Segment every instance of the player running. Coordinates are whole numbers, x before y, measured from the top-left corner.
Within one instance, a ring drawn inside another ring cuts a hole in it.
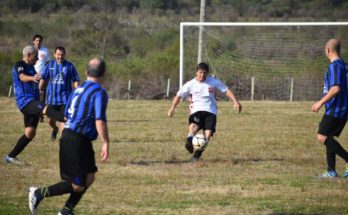
[[[182,98],[189,97],[190,107],[190,111],[187,141],[185,145],[186,149],[191,153],[194,153],[192,159],[193,162],[198,161],[207,145],[204,148],[194,151],[192,143],[193,136],[201,129],[203,129],[205,138],[208,144],[211,137],[215,133],[217,111],[216,90],[219,90],[232,100],[234,109],[240,111],[241,113],[242,107],[231,90],[224,84],[220,81],[208,75],[209,73],[209,66],[205,63],[201,63],[196,66],[196,74],[195,78],[185,83],[174,98],[171,107],[168,111],[168,116],[172,117],[175,111],[176,106],[177,106]]]

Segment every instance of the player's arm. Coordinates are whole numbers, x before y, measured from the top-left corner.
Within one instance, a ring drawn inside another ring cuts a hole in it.
[[[96,120],[96,128],[99,135],[102,141],[101,158],[102,162],[106,161],[109,155],[109,138],[107,124],[105,121],[101,120]]]
[[[25,82],[33,82],[38,83],[40,80],[41,76],[38,74],[33,75],[35,76],[29,76],[23,73],[22,72],[19,76],[20,81]]]
[[[327,94],[318,101],[312,105],[312,112],[318,112],[325,103],[329,101],[334,97],[340,92],[340,86],[336,85],[330,88]]]
[[[172,117],[175,111],[176,106],[180,103],[181,97],[180,97],[176,95],[173,100],[172,105],[168,111],[168,117]]]
[[[225,94],[228,97],[233,101],[233,104],[234,110],[238,110],[239,112],[240,113],[242,109],[242,105],[240,103],[236,98],[232,91],[229,89],[228,88]]]
[[[42,90],[43,92],[47,83],[45,80],[41,79],[39,83],[39,87],[41,93]]]

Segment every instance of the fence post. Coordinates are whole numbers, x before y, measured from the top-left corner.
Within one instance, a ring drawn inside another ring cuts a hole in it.
[[[290,102],[294,101],[293,100],[293,92],[294,78],[291,78],[290,89]]]
[[[255,100],[254,99],[254,77],[251,77],[251,101]]]
[[[8,96],[9,97],[11,97],[12,89],[12,84],[11,84],[9,89]]]
[[[167,89],[166,94],[166,98],[169,98],[170,84],[170,77],[167,82]]]
[[[128,93],[127,98],[129,101],[130,97],[131,83],[131,80],[129,80],[128,83]]]

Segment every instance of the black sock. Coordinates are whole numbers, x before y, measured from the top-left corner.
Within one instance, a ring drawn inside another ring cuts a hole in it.
[[[333,138],[335,137],[330,136],[326,139],[325,144],[328,150],[329,147],[329,151],[336,154],[346,161],[347,163],[348,161],[348,152],[339,144],[340,143]]]
[[[86,187],[86,189],[82,192],[72,192],[69,197],[69,198],[66,202],[64,208],[60,211],[64,213],[72,212],[75,207],[78,203],[87,190],[88,187]]]
[[[71,182],[63,181],[62,181],[58,183],[50,186],[48,187],[40,188],[35,191],[35,195],[39,197],[41,199],[45,197],[48,197],[60,195],[73,192],[73,188]]]
[[[13,149],[8,155],[10,157],[14,158],[24,150],[24,149],[29,143],[32,139],[27,138],[25,135],[22,135],[19,139],[17,143]]]

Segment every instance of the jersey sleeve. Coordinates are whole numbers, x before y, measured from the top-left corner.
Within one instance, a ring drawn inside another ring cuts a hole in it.
[[[340,86],[342,85],[341,81],[345,79],[340,78],[343,76],[341,75],[345,75],[345,71],[344,68],[334,63],[329,65],[328,73],[329,77],[328,82],[329,80],[329,87],[336,86]]]
[[[41,73],[41,78],[46,81],[49,79],[50,71],[49,73],[50,67],[50,63],[47,63],[42,72]]]
[[[228,87],[223,83],[219,80],[216,80],[216,85],[215,83],[216,86],[215,87],[220,91],[223,93],[226,93],[228,89]]]
[[[182,98],[184,98],[188,97],[189,93],[190,93],[191,83],[192,82],[188,82],[186,83],[181,87],[177,93],[177,97],[178,96]]]
[[[21,74],[25,74],[25,69],[24,71],[25,65],[23,61],[18,61],[20,62],[17,62],[15,66],[15,70],[19,78],[20,73]]]
[[[94,101],[95,117],[96,120],[102,120],[106,122],[107,120],[106,114],[106,110],[108,102],[108,96],[106,92],[105,91],[101,91],[97,93],[96,93]]]

